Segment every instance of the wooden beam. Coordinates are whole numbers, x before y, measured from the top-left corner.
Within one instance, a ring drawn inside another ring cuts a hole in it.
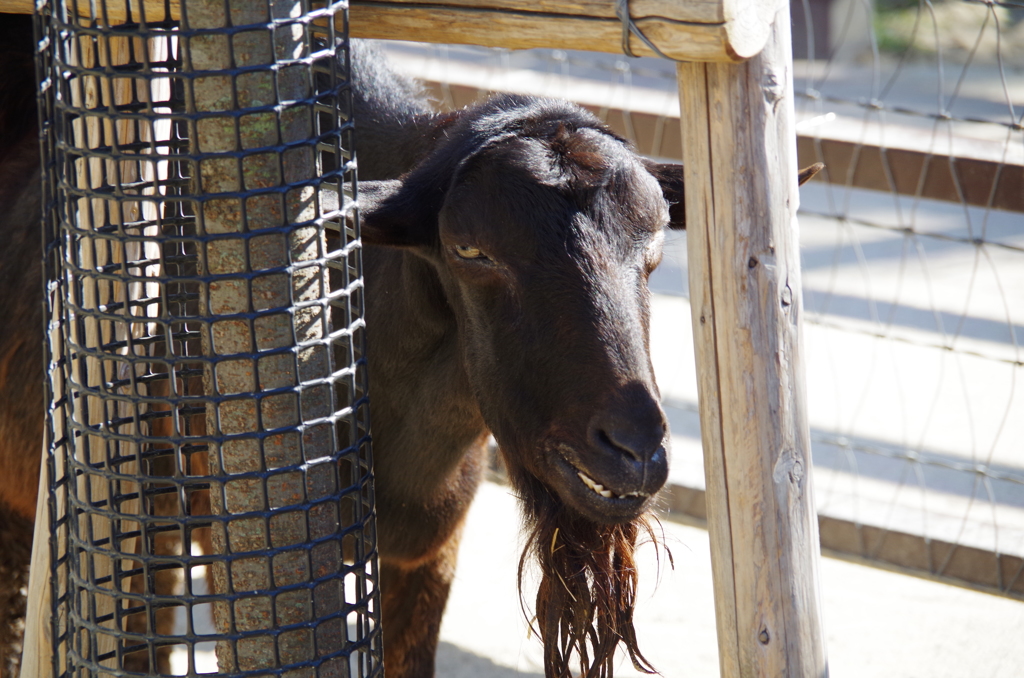
[[[1012,555],[870,525],[855,523],[845,519],[819,515],[818,520],[822,554],[851,561],[865,566],[882,568],[905,574],[1024,601],[1024,558]],[[662,491],[665,509],[661,518],[707,528],[706,492],[702,489],[673,484]]]
[[[1024,212],[1024,165],[969,154],[969,150],[952,155],[902,147],[883,147],[846,140],[823,137],[800,136],[798,140],[798,153],[801,164],[824,162],[827,170],[817,178],[837,185],[877,190],[930,199],[1019,212]]]
[[[616,18],[614,0],[445,0],[439,3],[422,0],[356,0],[356,4],[390,4],[436,6],[442,5],[454,8],[525,12],[612,19]],[[726,20],[726,3],[718,0],[629,0],[630,12],[633,17],[646,17],[657,16],[671,21],[706,24],[723,24]]]
[[[1013,598],[1024,600],[1024,559],[1017,556],[886,529],[876,526],[855,524],[848,521],[822,516],[819,521],[823,549],[837,556],[876,566],[888,567],[906,574],[911,574]]]
[[[515,49],[541,47],[622,53],[622,24],[616,14],[617,0],[438,0],[426,3],[413,0],[353,0],[350,6],[348,32],[353,37],[468,44]],[[738,62],[757,54],[766,41],[771,18],[783,0],[634,0],[628,4],[635,24],[662,52],[673,59]],[[115,23],[125,20],[125,5],[131,4],[134,20],[164,18],[165,0],[130,0],[110,3],[103,20]],[[34,0],[0,0],[0,12],[31,13]],[[656,55],[640,39],[631,35],[629,45],[636,55]],[[173,18],[180,17],[180,0],[172,0],[169,5]],[[90,4],[79,5],[87,13]]]
[[[679,64],[678,73],[681,97],[684,162],[686,169],[689,278],[707,487],[707,510],[711,543],[721,668],[723,677],[790,676],[821,678],[827,671],[818,584],[819,542],[811,482],[811,461],[802,358],[800,270],[795,218],[798,203],[791,53],[788,13],[780,11],[764,51],[745,64]]]
[[[998,143],[960,140],[951,153],[927,149],[933,144],[929,134],[889,134],[894,138],[885,148],[872,141],[856,141],[820,128],[815,135],[798,134],[797,139],[798,166],[803,167],[818,162],[825,162],[826,171],[816,176],[813,181],[826,181],[838,186],[883,191],[929,199],[1024,213],[1024,166],[1018,158],[1003,158]],[[641,153],[669,160],[681,160],[683,156],[678,115],[667,116],[646,111],[582,104],[598,115],[617,133],[631,139]],[[481,79],[480,86],[426,80],[425,84],[434,98],[455,108],[466,106],[487,96],[486,81]],[[531,92],[516,90],[524,95]]]

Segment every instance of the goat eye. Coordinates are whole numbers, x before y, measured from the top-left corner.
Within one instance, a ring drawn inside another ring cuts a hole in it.
[[[485,259],[487,258],[480,249],[470,246],[457,245],[454,249],[457,256],[463,259]]]

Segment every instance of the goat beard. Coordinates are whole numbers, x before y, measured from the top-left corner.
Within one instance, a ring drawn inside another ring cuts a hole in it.
[[[528,525],[532,528],[519,563],[518,580],[521,604],[527,616],[523,593],[524,574],[531,559],[539,566],[541,578],[536,600],[536,622],[544,653],[545,678],[573,678],[573,655],[578,660],[581,678],[612,678],[615,650],[621,642],[638,672],[653,674],[658,673],[639,650],[633,620],[637,589],[637,574],[634,556],[639,536],[643,533],[657,546],[650,514],[643,514],[629,522],[618,524],[601,524],[585,518],[568,507],[537,479],[522,471],[514,472],[510,470],[510,479],[519,496]]]

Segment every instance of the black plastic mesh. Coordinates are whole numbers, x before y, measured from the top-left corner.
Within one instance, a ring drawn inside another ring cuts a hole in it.
[[[355,189],[348,69],[346,3],[233,0],[190,0],[181,7],[131,0],[40,5],[36,20],[43,143],[50,409],[46,468],[49,473],[54,657],[54,676],[221,673],[234,675],[373,676],[382,674],[360,261],[353,201]]]

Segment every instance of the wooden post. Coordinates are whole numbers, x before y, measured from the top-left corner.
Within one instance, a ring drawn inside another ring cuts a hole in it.
[[[791,52],[787,8],[780,9],[764,51],[744,64],[688,63],[678,65],[686,178],[689,278],[696,352],[721,668],[723,677],[771,676],[823,677],[827,671],[818,588],[819,543],[812,492],[810,451],[801,350],[801,287],[795,215],[798,205]]]
[[[213,604],[213,621],[220,634],[245,633],[243,639],[217,643],[218,668],[221,673],[267,670],[309,662],[344,648],[344,634],[314,639],[311,628],[275,634],[277,626],[315,623],[316,615],[337,614],[343,601],[318,599],[303,590],[278,593],[275,587],[311,580],[317,567],[337,571],[342,562],[320,562],[302,546],[337,529],[324,511],[304,513],[303,501],[323,498],[307,487],[307,471],[279,471],[334,454],[330,424],[303,426],[304,422],[331,416],[331,387],[322,385],[299,388],[301,382],[331,375],[326,326],[327,270],[319,261],[327,250],[322,231],[314,227],[316,187],[302,184],[284,193],[268,192],[247,197],[241,191],[311,180],[317,175],[313,144],[298,145],[279,153],[249,153],[240,162],[234,155],[248,149],[302,141],[313,136],[313,107],[301,103],[277,112],[263,108],[270,102],[303,102],[311,95],[307,68],[271,69],[275,62],[309,55],[303,26],[299,22],[275,26],[275,30],[200,34],[189,38],[182,49],[194,71],[255,67],[248,74],[218,74],[195,79],[190,92],[196,112],[214,113],[251,108],[259,111],[242,116],[208,114],[197,121],[192,135],[193,153],[221,153],[201,162],[193,189],[197,195],[226,195],[202,203],[199,219],[202,234],[237,235],[204,242],[206,274],[224,276],[200,289],[201,313],[216,318],[202,338],[204,356],[219,358],[204,373],[206,393],[219,398],[284,389],[277,395],[225,399],[207,404],[206,427],[211,436],[236,436],[210,448],[211,472],[225,481],[210,492],[213,511],[220,516],[295,507],[270,519],[234,518],[213,523],[212,540],[215,553],[234,556],[209,566],[214,594],[239,596],[238,600]],[[245,0],[186,0],[186,29],[213,29],[301,17],[303,4],[294,0],[272,0],[264,4]],[[273,475],[261,482],[245,476],[265,470]],[[269,548],[297,547],[274,555],[262,555]],[[262,314],[250,322],[236,316],[254,312]],[[260,438],[259,432],[277,429],[285,432]]]
[[[52,678],[53,639],[51,629],[52,600],[50,583],[51,563],[50,551],[49,488],[46,461],[47,448],[44,442],[43,457],[40,472],[30,566],[30,574],[27,595],[29,603],[26,613],[22,651],[21,676],[28,678]]]

